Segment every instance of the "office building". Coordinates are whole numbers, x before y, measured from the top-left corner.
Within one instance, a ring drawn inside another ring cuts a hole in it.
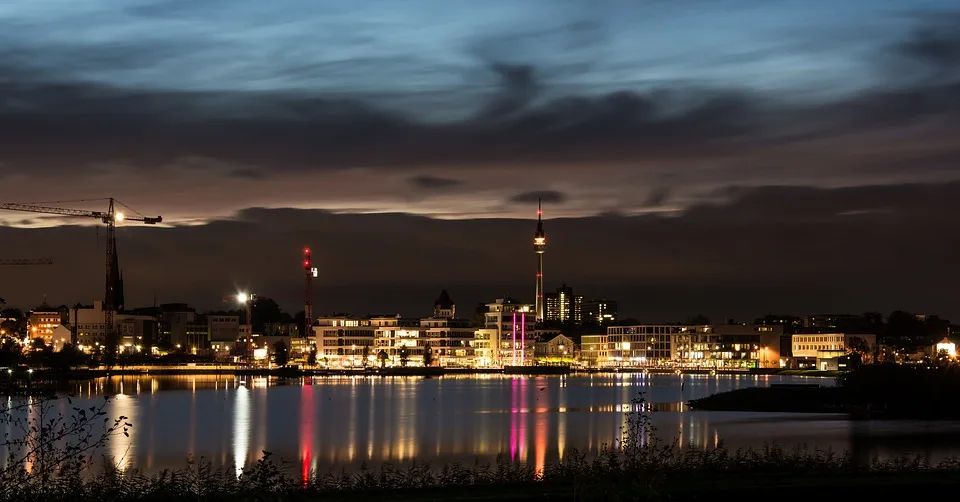
[[[486,305],[488,310],[484,315],[484,328],[477,330],[473,345],[475,353],[475,365],[484,367],[527,364],[531,362],[536,341],[534,334],[536,326],[536,319],[533,305],[521,303],[511,298],[505,298]]]
[[[549,322],[556,322],[580,324],[582,320],[582,305],[583,301],[582,296],[575,295],[572,288],[564,284],[554,292],[546,295],[546,307],[545,320]]]
[[[779,347],[782,326],[730,325],[703,325],[693,326],[671,325],[639,325],[635,326],[612,326],[607,328],[607,333],[599,335],[583,335],[581,342],[581,358],[587,365],[599,367],[637,367],[718,369],[777,368],[782,366]]]
[[[581,310],[582,322],[587,323],[594,323],[602,325],[612,323],[617,321],[619,315],[617,302],[612,300],[601,299],[595,300],[583,301]]]

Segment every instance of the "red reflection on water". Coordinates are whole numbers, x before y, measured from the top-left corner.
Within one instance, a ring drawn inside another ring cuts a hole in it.
[[[308,484],[311,473],[314,410],[313,403],[313,390],[312,385],[305,385],[301,387],[300,426],[300,455],[302,462],[301,474],[303,483]]]

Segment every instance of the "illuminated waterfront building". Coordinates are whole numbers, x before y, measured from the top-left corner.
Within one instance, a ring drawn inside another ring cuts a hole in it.
[[[827,370],[838,370],[843,363],[842,359],[852,351],[863,350],[870,355],[876,350],[876,334],[821,333],[820,333],[812,333],[808,334],[792,334],[791,339],[792,354],[798,367],[807,367],[814,366],[818,369]]]
[[[534,335],[536,320],[533,305],[520,303],[510,298],[505,298],[486,305],[488,310],[484,315],[484,328],[477,330],[473,346],[475,351],[475,365],[486,367],[531,363],[536,340]]]
[[[779,348],[782,326],[730,325],[702,325],[692,326],[670,325],[638,325],[634,326],[612,326],[607,328],[607,333],[600,335],[583,335],[581,343],[581,360],[589,366],[604,367],[710,368],[715,369],[778,368],[782,365]]]
[[[62,335],[58,337],[54,336],[55,330],[63,324],[66,320],[65,311],[50,306],[45,301],[42,305],[32,310],[29,315],[28,322],[28,338],[33,339],[39,339],[43,340],[45,344],[54,346],[54,350],[58,350],[66,342],[70,342],[68,337],[65,341]]]
[[[376,333],[376,327],[371,324],[369,320],[355,318],[348,316],[334,316],[330,317],[321,317],[313,327],[316,345],[318,350],[317,356],[319,364],[331,367],[343,367],[364,366],[363,354],[377,354],[374,349]]]

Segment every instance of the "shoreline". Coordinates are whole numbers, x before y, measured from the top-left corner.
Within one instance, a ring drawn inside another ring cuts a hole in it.
[[[573,368],[566,366],[509,366],[502,368],[459,368],[439,367],[343,369],[320,369],[289,367],[283,368],[244,368],[225,365],[221,366],[160,366],[102,369],[49,370],[43,369],[34,370],[31,376],[15,375],[9,382],[20,383],[48,381],[80,381],[115,376],[205,376],[214,375],[257,376],[289,378],[340,376],[397,376],[434,377],[468,375],[480,376],[489,375],[536,376],[571,375],[576,376],[622,374],[732,376],[764,376],[771,375],[821,377],[834,377],[833,372],[812,371],[808,372],[784,372],[764,370],[734,370],[635,368],[602,369]]]

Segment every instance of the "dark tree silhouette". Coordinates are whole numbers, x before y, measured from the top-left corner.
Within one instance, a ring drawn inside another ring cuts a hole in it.
[[[83,353],[78,350],[74,345],[68,343],[63,346],[60,351],[56,352],[51,359],[51,366],[57,369],[65,370],[79,366],[83,363],[84,357]]]
[[[287,364],[289,355],[287,345],[282,341],[278,341],[273,345],[274,353],[274,357],[275,363],[279,366],[284,366]]]
[[[268,323],[276,323],[284,321],[283,313],[278,304],[272,299],[264,297],[257,297],[254,301],[251,307],[252,320],[251,327],[255,333],[263,333],[265,324]],[[244,317],[241,322],[247,322]]]
[[[102,363],[109,369],[117,364],[118,353],[119,349],[118,336],[115,329],[111,329],[106,333],[105,342],[102,347],[103,350],[102,355]]]
[[[692,316],[687,319],[685,324],[692,325],[708,325],[712,323],[709,318],[702,314],[697,314]]]
[[[368,345],[364,345],[362,349],[362,363],[364,368],[368,367],[367,366],[370,353],[370,348]]]
[[[424,350],[423,361],[424,366],[427,367],[432,366],[433,362],[433,352],[431,346],[427,345]]]
[[[22,350],[22,346],[14,341],[15,340],[9,338],[4,340],[0,344],[0,366],[13,367],[19,365],[23,356]]]
[[[318,351],[316,346],[312,346],[310,350],[309,355],[306,363],[310,366],[317,366],[317,359]]]
[[[401,348],[398,354],[401,366],[406,367],[408,362],[409,356],[409,354],[406,348],[407,347],[401,347]]]
[[[380,363],[380,367],[382,368],[386,365],[385,364],[389,357],[386,351],[382,350],[380,350],[377,355],[377,359],[378,359]]]

